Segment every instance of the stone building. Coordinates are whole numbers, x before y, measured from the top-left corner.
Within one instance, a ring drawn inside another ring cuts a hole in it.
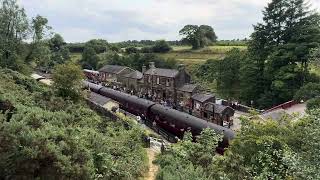
[[[138,90],[140,81],[142,81],[142,77],[143,77],[142,73],[138,71],[125,66],[111,65],[106,65],[100,69],[99,70],[100,78],[102,82],[106,83],[124,88],[129,91],[133,90],[131,91],[137,92]]]
[[[135,71],[132,72],[128,74],[123,75],[123,86],[129,90],[127,91],[132,91],[136,94],[140,89],[142,84],[143,84],[143,74],[140,72],[135,70]]]
[[[221,104],[216,104],[216,97],[211,94],[203,93],[199,93],[192,96],[192,115],[216,124],[223,126],[225,121],[228,125],[232,125],[233,123],[232,117],[234,116],[235,110],[229,106],[219,105]]]
[[[198,85],[194,84],[184,84],[184,85],[178,88],[177,89],[177,101],[179,104],[180,110],[187,112],[190,112],[192,109],[192,96],[200,92],[200,88]]]
[[[202,114],[201,118],[213,123],[223,126],[226,121],[229,126],[233,125],[233,121],[232,117],[234,116],[235,110],[229,106],[220,105],[220,104],[211,103],[207,103],[204,108]]]
[[[201,112],[204,108],[206,104],[210,102],[211,103],[215,103],[216,99],[214,95],[207,93],[198,93],[196,94],[195,94],[191,97],[192,101],[192,108],[194,112],[195,113],[200,114]]]
[[[169,105],[177,107],[178,103],[177,99],[177,93],[178,89],[184,86],[185,84],[190,83],[191,78],[189,74],[185,70],[184,65],[180,65],[177,69],[170,69],[156,68],[154,62],[150,62],[149,69],[146,71],[144,66],[143,70],[143,86],[141,89],[142,93],[147,95],[147,97],[156,101],[163,101]]]

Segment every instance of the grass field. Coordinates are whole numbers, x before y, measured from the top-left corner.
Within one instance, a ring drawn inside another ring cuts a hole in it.
[[[193,64],[203,63],[207,61],[205,60],[212,59],[216,59],[218,60],[223,58],[227,52],[234,48],[237,48],[243,50],[247,49],[247,47],[245,46],[211,46],[198,50],[193,50],[192,51],[191,46],[172,46],[173,50],[171,52],[167,53],[159,53],[158,55],[164,58],[173,58],[179,61],[180,62],[188,65]]]
[[[80,53],[70,53],[71,61],[76,63],[80,61],[82,57],[82,54]]]
[[[223,58],[227,52],[234,48],[238,48],[242,50],[244,50],[248,48],[245,46],[211,46],[198,50],[193,50],[192,51],[191,46],[172,46],[173,50],[167,53],[158,53],[159,56],[165,58],[173,58],[182,63],[189,65],[205,63],[208,59],[216,59],[218,60]],[[74,62],[78,62],[81,58],[81,53],[71,53],[71,60]]]
[[[233,48],[246,49],[248,48],[245,46],[209,46],[202,49],[197,50],[193,50],[192,51],[191,46],[172,46],[174,52],[189,51],[197,53],[225,53]]]

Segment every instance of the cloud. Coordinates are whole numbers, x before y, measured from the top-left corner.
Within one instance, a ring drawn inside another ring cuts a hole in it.
[[[19,0],[31,17],[39,14],[48,18],[50,24],[56,32],[61,33],[67,41],[75,42],[86,41],[93,38],[102,38],[111,41],[119,41],[133,39],[165,39],[174,40],[180,38],[178,32],[185,24],[207,24],[213,26],[217,34],[220,39],[231,39],[248,37],[252,30],[252,25],[261,20],[262,15],[261,10],[270,0],[108,0],[106,1],[98,0]],[[312,0],[317,1],[314,7],[320,7],[318,0]]]

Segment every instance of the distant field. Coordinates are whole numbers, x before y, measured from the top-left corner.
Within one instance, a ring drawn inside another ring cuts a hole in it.
[[[187,64],[202,63],[206,62],[206,60],[211,59],[220,59],[224,57],[224,54],[220,54],[204,53],[182,52],[184,53],[174,52],[168,52],[170,53],[165,53],[163,54],[159,53],[158,55],[164,58],[173,58],[179,61]]]
[[[216,59],[218,60],[223,58],[227,52],[234,48],[237,48],[243,50],[247,49],[247,47],[245,46],[211,46],[198,50],[193,50],[192,51],[191,46],[172,46],[173,50],[171,52],[167,53],[157,53],[160,57],[167,58],[173,58],[182,63],[189,65],[205,63],[207,59]],[[81,58],[81,53],[71,53],[71,60],[74,62],[78,62]]]
[[[79,62],[82,57],[81,53],[71,53],[70,55],[72,63],[73,62]]]
[[[188,65],[189,64],[203,63],[207,61],[205,60],[212,59],[222,59],[228,51],[229,51],[234,48],[237,48],[243,50],[247,49],[247,47],[245,46],[210,46],[203,49],[197,50],[193,50],[192,51],[191,46],[172,46],[173,50],[170,52],[161,54],[160,52],[158,55],[164,58],[174,58],[179,61]]]
[[[211,46],[201,49],[197,50],[193,50],[192,51],[191,46],[172,46],[173,50],[174,51],[178,51],[176,52],[183,51],[189,51],[197,53],[225,53],[230,50],[234,48],[244,49],[248,49],[247,48],[246,46]]]

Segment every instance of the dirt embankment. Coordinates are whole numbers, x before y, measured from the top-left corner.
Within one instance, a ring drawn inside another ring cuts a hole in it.
[[[148,164],[149,166],[149,170],[143,178],[145,180],[155,180],[156,178],[157,173],[159,168],[157,165],[152,163],[155,159],[158,153],[158,152],[155,151],[150,148],[148,148],[147,150],[148,160],[149,158]]]

